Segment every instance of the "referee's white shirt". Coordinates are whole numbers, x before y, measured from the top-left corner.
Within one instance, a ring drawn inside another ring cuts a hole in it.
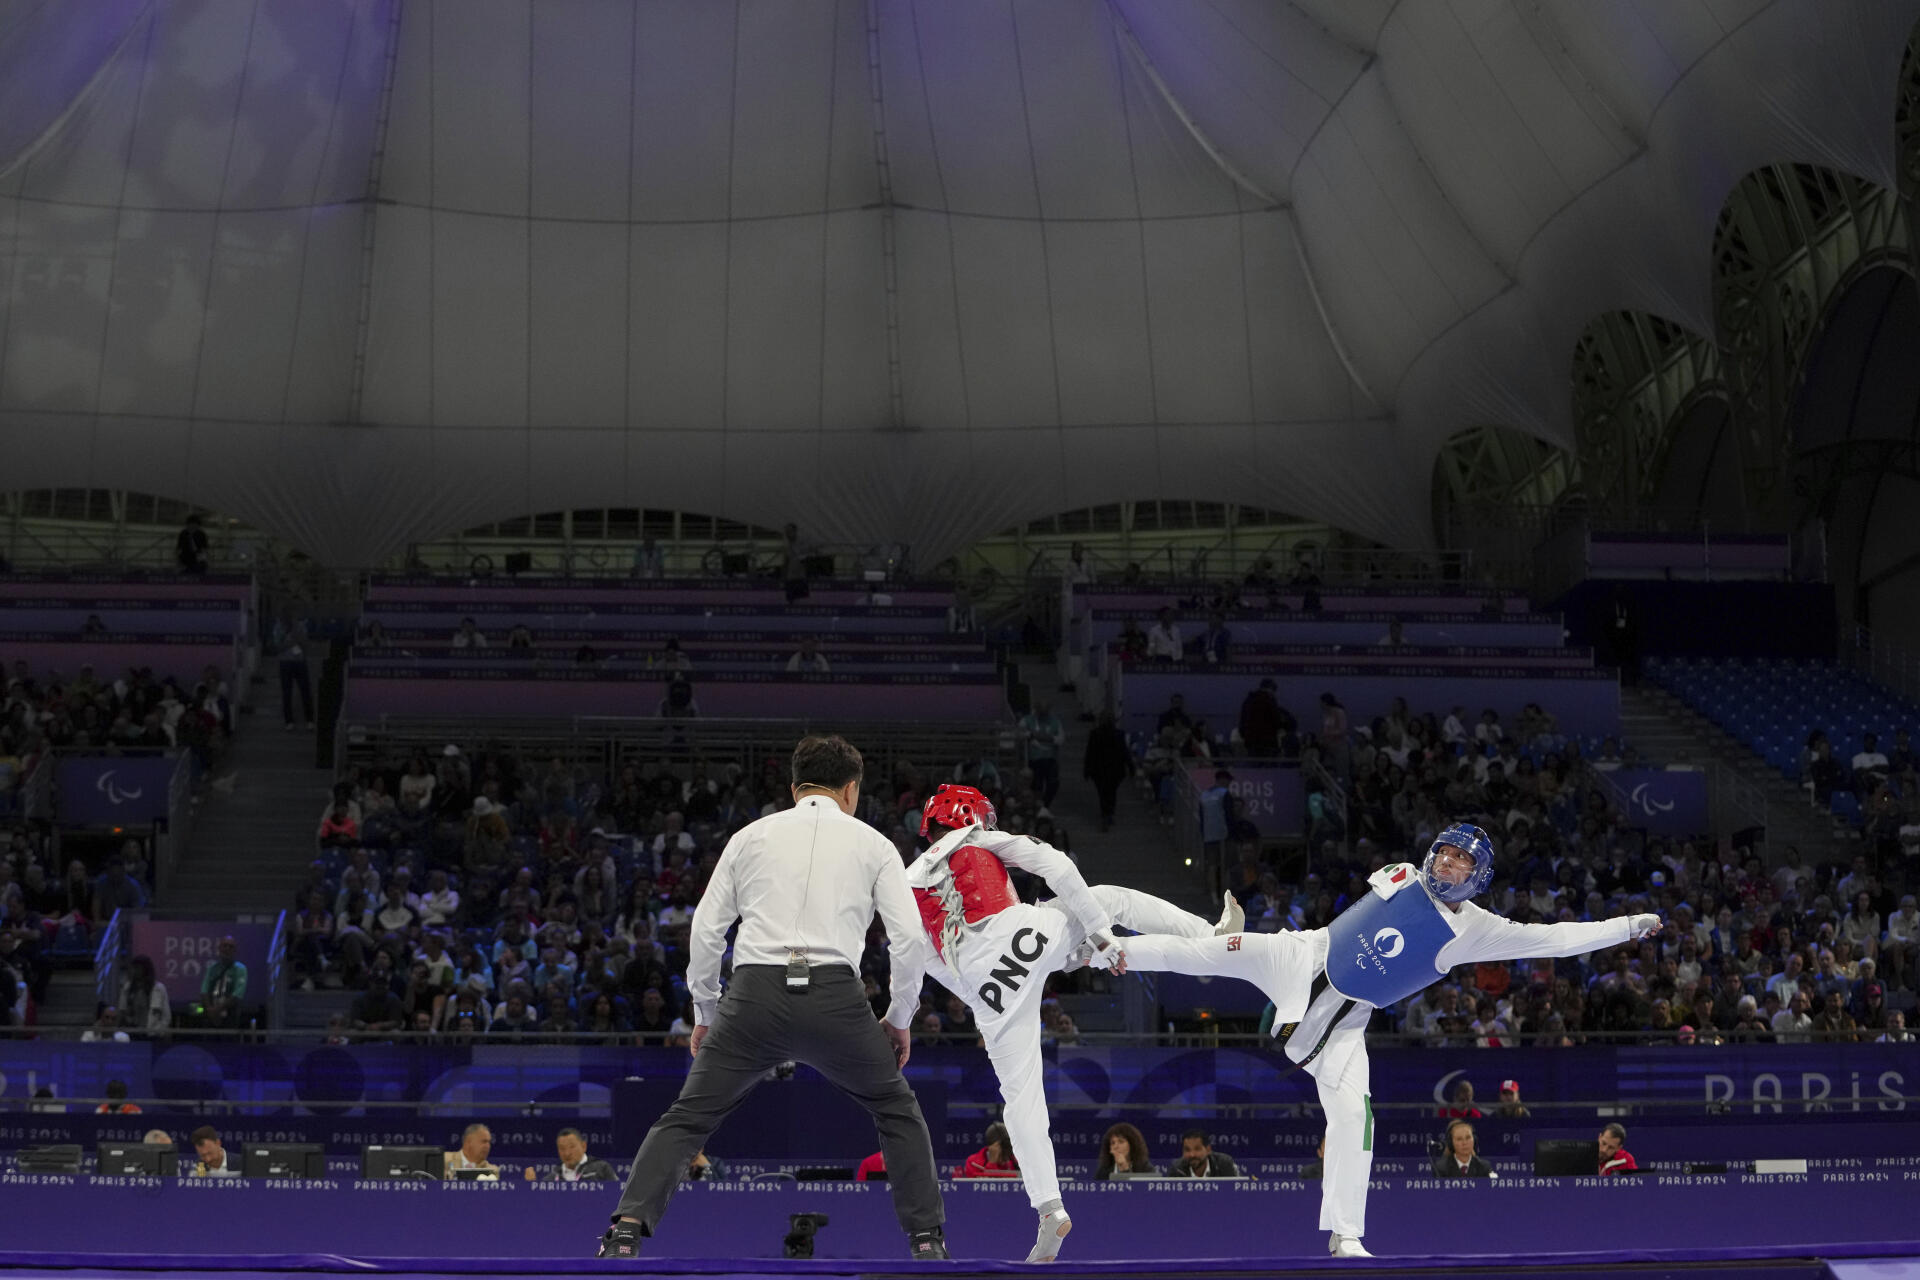
[[[726,932],[737,918],[741,923],[734,945],[734,965],[786,965],[796,949],[810,966],[844,965],[857,975],[867,932],[876,910],[895,945],[922,928],[898,849],[874,828],[842,812],[831,797],[812,793],[789,809],[758,819],[735,834],[725,848],[695,912],[691,928],[688,985],[699,1024],[712,1024],[720,998],[719,979]],[[900,1029],[909,1026],[920,993],[894,989],[886,1020]]]

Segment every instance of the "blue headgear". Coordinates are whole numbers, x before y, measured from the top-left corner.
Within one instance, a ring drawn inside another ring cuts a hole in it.
[[[1454,824],[1441,832],[1435,839],[1420,867],[1422,879],[1429,893],[1438,900],[1449,903],[1465,902],[1486,891],[1492,879],[1494,850],[1490,839],[1481,828],[1468,824]],[[1454,885],[1435,876],[1435,854],[1443,847],[1450,847],[1468,854],[1474,860],[1474,868],[1463,882]]]

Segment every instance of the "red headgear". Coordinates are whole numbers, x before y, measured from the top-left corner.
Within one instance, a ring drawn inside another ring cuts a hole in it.
[[[990,800],[976,788],[954,784],[941,784],[925,805],[920,833],[923,839],[928,837],[931,826],[936,824],[957,830],[977,823],[991,830],[996,827],[996,812]]]

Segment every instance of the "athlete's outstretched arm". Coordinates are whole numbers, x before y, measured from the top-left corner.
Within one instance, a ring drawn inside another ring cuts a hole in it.
[[[1461,907],[1457,937],[1443,948],[1438,959],[1443,969],[1467,963],[1576,956],[1642,937],[1660,928],[1659,916],[1645,914],[1594,922],[1564,922],[1548,925],[1520,924],[1468,903]]]
[[[1003,832],[983,830],[977,833],[973,842],[990,851],[1005,863],[1042,878],[1084,933],[1111,935],[1113,923],[1112,915],[1095,897],[1078,869],[1062,851],[1032,838]]]

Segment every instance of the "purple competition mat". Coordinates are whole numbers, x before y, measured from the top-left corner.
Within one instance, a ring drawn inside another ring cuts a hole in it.
[[[432,1271],[497,1270],[505,1259],[537,1260],[544,1271],[568,1270],[590,1250],[617,1198],[614,1184],[270,1182],[241,1179],[196,1182],[10,1174],[0,1177],[0,1201],[7,1205],[6,1261],[99,1265],[115,1256],[145,1268],[172,1254],[203,1270],[217,1257],[271,1269],[286,1254],[339,1255]],[[1416,1180],[1377,1187],[1370,1198],[1368,1245],[1383,1260],[1438,1259],[1457,1264],[1497,1246],[1504,1261],[1529,1258],[1570,1263],[1650,1261],[1666,1258],[1901,1256],[1920,1254],[1920,1228],[1913,1211],[1920,1170],[1870,1176],[1845,1172],[1798,1175],[1656,1175],[1633,1179]],[[1305,1180],[1069,1183],[1063,1189],[1076,1226],[1062,1257],[1075,1266],[1103,1262],[1139,1269],[1141,1258],[1168,1259],[1147,1269],[1159,1275],[1214,1260],[1237,1270],[1289,1260],[1325,1263],[1325,1236],[1317,1227],[1319,1185]],[[650,1270],[666,1259],[696,1260],[724,1271],[756,1270],[778,1260],[789,1213],[821,1212],[830,1218],[816,1238],[817,1270],[903,1266],[904,1242],[885,1183],[734,1182],[683,1186],[648,1250]],[[1033,1214],[1018,1182],[944,1183],[948,1240],[956,1258],[970,1265],[1022,1258],[1031,1241]]]

